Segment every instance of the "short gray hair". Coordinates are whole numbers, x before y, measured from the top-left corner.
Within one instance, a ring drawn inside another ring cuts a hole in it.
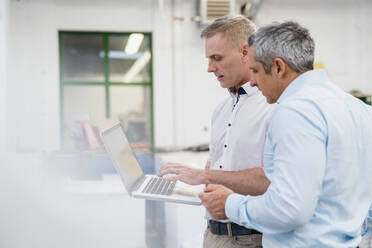
[[[314,57],[315,43],[308,30],[297,23],[292,21],[285,22],[279,23],[278,22],[261,27],[258,31],[249,37],[248,42],[248,46],[254,46],[256,53],[256,60],[262,64],[266,73],[270,73],[273,62],[275,58],[281,58],[295,71],[301,73],[313,69],[314,65]]]
[[[216,19],[212,23],[202,30],[201,35],[202,38],[208,38],[218,33],[221,33],[228,38],[232,45],[236,45],[237,46],[243,44],[241,43],[246,43],[251,34],[256,31],[256,27],[254,23],[247,18],[241,15],[226,15]]]

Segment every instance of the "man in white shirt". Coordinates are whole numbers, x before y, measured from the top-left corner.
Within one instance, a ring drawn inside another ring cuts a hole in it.
[[[255,25],[244,16],[226,16],[217,19],[202,31],[201,37],[205,38],[205,53],[209,61],[208,72],[214,73],[222,88],[228,89],[230,96],[218,105],[213,113],[212,120],[210,151],[210,156],[206,166],[206,170],[198,170],[185,165],[171,163],[162,168],[158,175],[177,174],[167,179],[178,180],[191,184],[222,184],[236,192],[246,195],[259,195],[264,193],[270,183],[263,171],[263,151],[266,132],[273,108],[273,106],[267,104],[264,96],[255,88],[250,86],[250,71],[248,65],[248,52],[247,41],[249,37],[255,30]],[[246,228],[230,222],[213,220],[207,212],[208,226],[204,236],[204,247],[240,247],[244,245],[251,247],[261,247],[262,234],[255,230]]]

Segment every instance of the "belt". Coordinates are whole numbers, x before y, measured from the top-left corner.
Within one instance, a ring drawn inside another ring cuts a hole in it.
[[[224,223],[212,220],[208,220],[208,227],[213,234],[218,235],[226,235],[233,236],[246,235],[259,234],[263,234],[253,229],[249,229],[234,223],[228,222],[229,223]]]

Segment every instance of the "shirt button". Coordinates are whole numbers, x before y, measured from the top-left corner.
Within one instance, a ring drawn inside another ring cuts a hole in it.
[[[231,123],[229,123],[228,125],[230,128],[231,124]]]
[[[222,168],[222,165],[220,165],[219,168]]]
[[[226,148],[227,146],[225,143],[224,147]]]

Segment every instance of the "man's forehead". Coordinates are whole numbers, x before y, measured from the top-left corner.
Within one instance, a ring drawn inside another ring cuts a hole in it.
[[[224,52],[225,48],[225,42],[219,37],[209,37],[211,38],[207,38],[205,42],[205,53],[206,57],[212,56],[215,55],[220,55]]]
[[[224,34],[220,32],[213,35],[205,39],[205,51],[206,57],[209,57],[215,55],[221,55],[229,53],[236,49],[240,49],[234,45],[228,37]]]

